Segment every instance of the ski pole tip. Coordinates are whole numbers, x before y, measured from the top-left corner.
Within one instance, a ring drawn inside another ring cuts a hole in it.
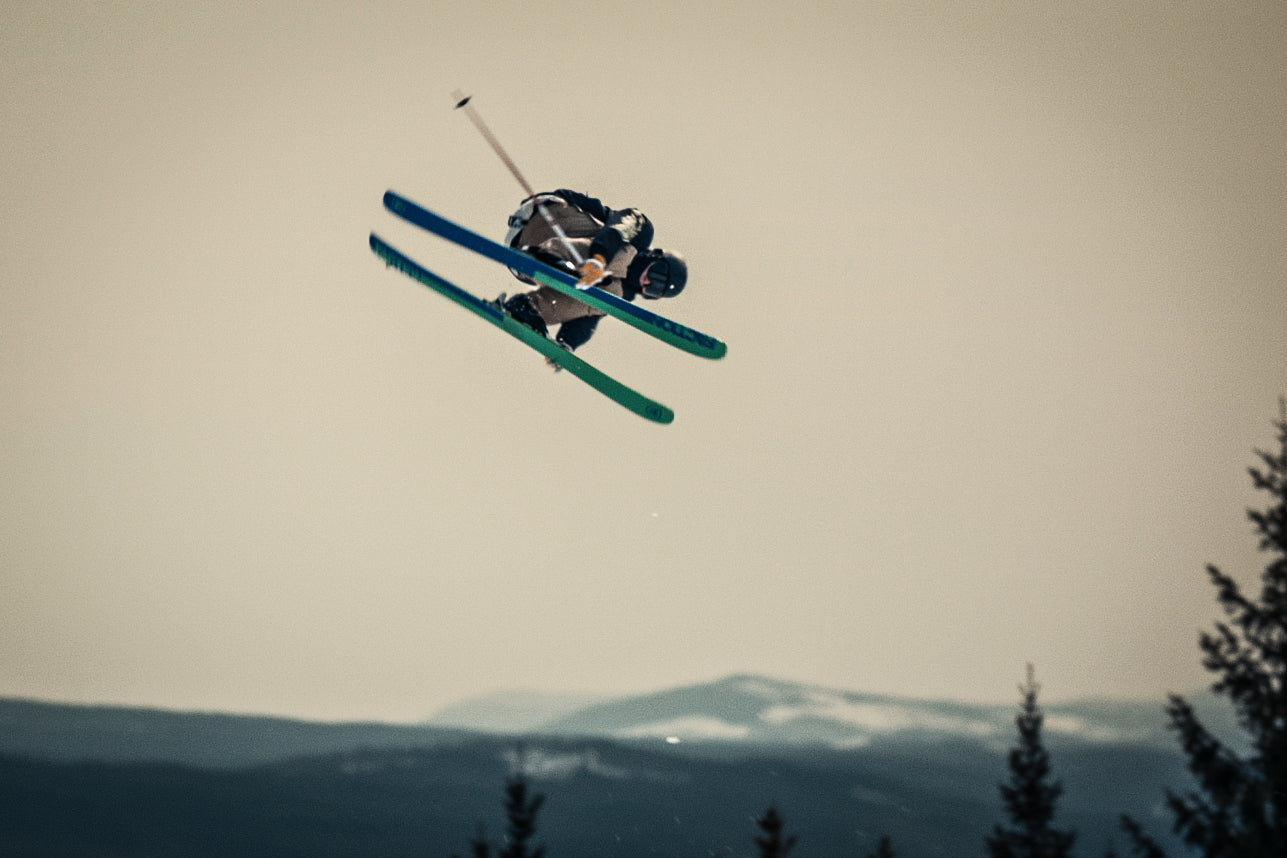
[[[457,102],[454,109],[458,109],[466,105],[470,100],[473,96],[465,96]],[[461,94],[457,91],[456,95],[458,96]]]

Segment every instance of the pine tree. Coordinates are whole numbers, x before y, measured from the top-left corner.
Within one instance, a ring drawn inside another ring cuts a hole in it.
[[[533,848],[528,845],[536,830],[536,815],[544,801],[544,795],[538,794],[528,797],[529,787],[520,765],[519,770],[507,780],[505,788],[506,798],[505,804],[508,821],[507,834],[503,848],[498,852],[498,858],[542,858],[545,852],[544,845]]]
[[[775,806],[771,805],[762,816],[755,820],[762,833],[754,838],[754,842],[759,849],[761,858],[784,858],[794,846],[797,838],[793,836],[783,839],[782,834],[785,822]]]
[[[1125,814],[1122,818],[1122,826],[1130,837],[1132,841],[1134,854],[1139,858],[1167,858],[1165,852],[1145,833],[1140,825],[1131,817]]]
[[[544,801],[544,795],[538,794],[529,797],[529,787],[524,771],[524,753],[521,747],[516,750],[514,774],[507,778],[504,789],[505,795],[504,804],[508,822],[506,837],[496,853],[496,858],[543,858],[545,851],[544,846],[532,847],[528,845],[536,830],[536,816]],[[492,845],[486,836],[484,825],[480,821],[475,835],[470,841],[470,858],[492,858]],[[453,854],[451,858],[459,858]]]
[[[1264,510],[1247,511],[1259,538],[1259,548],[1272,556],[1261,578],[1262,588],[1258,602],[1245,597],[1237,583],[1212,564],[1206,568],[1228,622],[1218,622],[1214,632],[1202,632],[1199,641],[1205,669],[1219,675],[1211,689],[1231,701],[1241,727],[1250,735],[1252,751],[1245,760],[1218,740],[1199,722],[1191,705],[1177,694],[1170,697],[1167,712],[1199,789],[1183,795],[1167,792],[1176,832],[1206,858],[1281,858],[1287,851],[1287,400],[1280,400],[1280,417],[1276,424],[1280,448],[1277,454],[1256,450],[1263,466],[1248,469],[1255,487],[1270,494],[1270,505]],[[1142,854],[1161,855],[1161,851],[1129,817],[1123,823]]]
[[[1044,716],[1036,701],[1040,687],[1035,681],[1033,667],[1028,665],[1026,683],[1020,686],[1022,700],[1020,713],[1016,718],[1020,744],[1010,751],[1008,759],[1011,776],[1009,784],[1000,785],[1001,796],[1011,823],[1010,827],[995,826],[991,836],[985,839],[992,858],[1068,858],[1076,835],[1070,831],[1062,831],[1052,828],[1056,801],[1062,790],[1062,784],[1050,780],[1050,760],[1041,740],[1041,729]]]
[[[867,858],[895,858],[890,836],[882,836],[878,844],[876,852],[869,854]]]
[[[485,828],[482,822],[478,823],[476,834],[470,841],[470,855],[474,858],[490,858],[491,854],[491,846],[486,837]],[[459,858],[454,853],[451,858]]]

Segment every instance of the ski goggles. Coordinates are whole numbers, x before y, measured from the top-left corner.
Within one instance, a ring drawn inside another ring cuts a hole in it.
[[[672,276],[671,264],[668,258],[658,251],[654,260],[647,265],[641,273],[640,278],[641,294],[650,299],[658,299],[670,295],[672,291]],[[677,293],[678,289],[673,290]]]

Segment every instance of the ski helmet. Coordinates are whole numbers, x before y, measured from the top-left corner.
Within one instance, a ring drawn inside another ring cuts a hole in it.
[[[683,258],[676,253],[653,248],[648,254],[649,260],[640,273],[640,291],[645,298],[654,299],[674,297],[680,293],[686,284],[687,276],[687,265]]]

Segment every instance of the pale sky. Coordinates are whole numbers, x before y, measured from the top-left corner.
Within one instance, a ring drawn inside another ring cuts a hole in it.
[[[1009,702],[1030,661],[1049,700],[1108,694],[1150,698],[1205,685],[1195,637],[1219,615],[1202,567],[1211,561],[1253,586],[1263,566],[1244,509],[1263,503],[1245,476],[1255,448],[1273,448],[1278,399],[1287,387],[1287,7],[1280,3],[688,2],[36,3],[0,7],[0,695],[342,719],[417,720],[458,699],[506,688],[631,694],[748,671],[867,692]],[[668,428],[632,416],[494,329],[379,263],[366,246],[369,230],[486,298],[516,287],[504,270],[396,221],[379,203],[386,188],[497,238],[522,191],[449,97],[463,88],[537,189],[571,187],[650,214],[661,246],[684,251],[692,273],[684,296],[655,308],[729,343],[724,362],[700,361],[608,319],[582,355],[678,412]]]

